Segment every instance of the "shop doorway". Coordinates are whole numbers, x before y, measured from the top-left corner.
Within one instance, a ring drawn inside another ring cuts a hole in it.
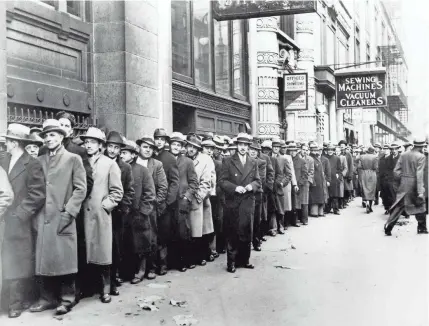
[[[182,105],[181,104],[173,103],[173,131],[181,132],[185,135],[191,132],[195,132],[195,109],[191,107]]]

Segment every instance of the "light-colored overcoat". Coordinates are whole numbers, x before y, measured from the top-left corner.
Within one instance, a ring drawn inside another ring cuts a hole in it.
[[[82,203],[85,198],[87,189],[86,180],[86,174],[81,157],[71,153],[61,146],[53,157],[48,154],[43,155],[38,158],[42,166],[46,180],[46,201],[44,206],[38,215],[37,221],[38,225],[37,229],[36,252],[36,275],[51,276],[57,276],[77,273],[78,268],[77,253],[77,242],[76,223],[75,219],[80,211]]]
[[[286,213],[286,211],[290,211],[293,209],[292,200],[292,187],[296,186],[297,185],[297,181],[294,168],[293,161],[291,156],[287,154],[283,155],[283,156],[291,170],[291,182],[287,184],[284,188],[284,192],[285,196],[284,197],[285,202],[284,209]]]
[[[377,176],[376,171],[378,171],[378,167],[379,159],[377,155],[373,154],[363,154],[359,162],[359,167],[362,172],[362,178],[361,178],[363,194],[362,195],[363,200],[375,200],[375,195],[377,184]]]
[[[214,228],[211,208],[211,204],[209,199],[212,186],[213,171],[215,171],[215,167],[211,157],[203,153],[198,153],[196,157],[193,160],[195,171],[197,175],[198,185],[191,202],[190,218],[191,230],[191,237],[197,237],[214,232]]]
[[[88,198],[84,203],[84,220],[86,244],[87,262],[92,264],[101,265],[110,265],[112,262],[112,221],[111,212],[119,203],[122,199],[123,195],[123,189],[121,181],[121,172],[116,162],[101,154],[94,163],[90,161],[93,167],[93,174],[94,184],[91,193]]]

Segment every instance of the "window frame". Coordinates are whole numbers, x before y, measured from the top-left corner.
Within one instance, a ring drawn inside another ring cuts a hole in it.
[[[214,18],[210,13],[209,34],[210,43],[211,75],[211,87],[206,87],[203,85],[197,85],[195,78],[195,60],[194,37],[194,20],[193,1],[189,0],[188,2],[190,7],[189,9],[190,15],[189,19],[190,25],[190,36],[191,44],[190,48],[191,66],[191,77],[172,71],[172,78],[203,90],[206,90],[220,96],[226,96],[235,99],[248,102],[249,96],[249,90],[247,86],[249,78],[249,64],[248,60],[249,56],[248,49],[248,19],[239,20],[241,24],[242,38],[242,49],[243,53],[241,66],[244,71],[243,74],[244,95],[236,93],[234,89],[234,77],[233,70],[234,58],[233,29],[233,25],[232,21],[228,21],[228,32],[229,48],[228,52],[229,58],[229,76],[230,82],[228,94],[222,93],[216,91],[216,76],[215,53],[214,24]],[[214,2],[210,1],[209,11],[212,12]]]

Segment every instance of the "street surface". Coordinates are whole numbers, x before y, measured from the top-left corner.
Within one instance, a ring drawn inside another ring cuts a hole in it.
[[[70,313],[58,319],[54,318],[52,311],[35,314],[26,312],[18,319],[8,319],[6,315],[0,316],[0,325],[63,326],[129,326],[176,325],[173,317],[179,315],[192,315],[199,326],[251,326],[255,325],[326,326],[428,326],[428,235],[416,235],[416,221],[412,216],[408,225],[398,226],[394,229],[392,238],[384,236],[383,225],[387,217],[380,206],[375,206],[373,214],[365,214],[358,197],[339,216],[331,215],[319,219],[311,218],[307,227],[290,228],[285,235],[271,238],[263,244],[263,252],[252,252],[252,262],[257,266],[255,270],[238,269],[235,274],[226,273],[226,256],[222,255],[214,262],[184,273],[173,271],[153,281],[146,280],[137,286],[127,284],[119,288],[121,295],[113,298],[112,304],[102,304],[97,297],[82,300]],[[138,307],[138,299],[154,295],[160,296],[165,300],[155,303],[159,311],[145,311]],[[187,307],[177,307],[169,304],[171,299],[178,301],[187,301]]]

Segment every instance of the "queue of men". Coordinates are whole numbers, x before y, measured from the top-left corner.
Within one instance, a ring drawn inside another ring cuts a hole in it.
[[[372,212],[372,204],[377,204],[379,188],[387,212],[392,211],[384,232],[388,235],[401,214],[415,215],[419,223],[418,233],[427,233],[425,212],[415,203],[415,209],[410,209],[410,201],[416,201],[409,189],[415,190],[420,204],[427,196],[427,161],[422,152],[427,143],[416,141],[410,154],[400,154],[395,143],[382,155],[378,153],[380,145],[364,149],[341,140],[338,145],[327,143],[320,147],[316,142],[302,143],[275,138],[265,141],[240,132],[234,139],[208,133],[201,136],[191,133],[186,136],[178,132],[168,133],[161,127],[133,142],[117,132],[91,127],[80,138],[72,139],[75,122],[73,115],[61,111],[55,119],[45,120],[42,129],[31,129],[21,124],[10,124],[5,136],[6,152],[0,160],[0,214],[6,223],[2,252],[3,285],[2,298],[10,318],[18,317],[27,308],[34,313],[54,308],[57,315],[67,314],[82,298],[97,294],[102,303],[110,303],[113,296],[120,295],[119,288],[124,281],[135,284],[164,275],[173,268],[183,272],[214,261],[221,254],[227,253],[227,271],[234,274],[237,268],[255,269],[250,259],[252,250],[260,251],[268,236],[284,235],[288,227],[308,226],[309,217],[319,218],[331,213],[337,215],[359,194],[368,213]],[[396,189],[390,180],[399,180]],[[421,184],[425,170],[426,184]]]

